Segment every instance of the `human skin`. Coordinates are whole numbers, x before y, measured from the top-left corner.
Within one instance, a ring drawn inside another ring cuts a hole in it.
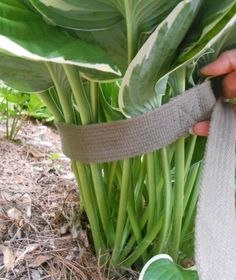
[[[223,93],[226,98],[236,98],[236,49],[234,50],[227,51],[223,53],[213,62],[209,64],[201,69],[201,73],[206,76],[217,76],[226,75],[223,81]],[[198,135],[201,136],[208,136],[209,130],[209,121],[204,121],[196,124],[193,128],[193,132]]]

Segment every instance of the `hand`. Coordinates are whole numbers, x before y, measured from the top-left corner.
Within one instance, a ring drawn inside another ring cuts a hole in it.
[[[209,64],[201,69],[201,73],[206,76],[217,76],[226,75],[223,82],[223,93],[226,98],[236,98],[236,50],[232,50],[222,53],[213,63]],[[201,136],[208,136],[209,130],[209,121],[204,121],[196,124],[193,128],[193,132],[198,135]]]

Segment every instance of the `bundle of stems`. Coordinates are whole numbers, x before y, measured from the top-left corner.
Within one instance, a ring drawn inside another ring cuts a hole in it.
[[[175,143],[158,151],[130,159],[108,163],[94,164],[84,164],[78,161],[71,161],[72,168],[79,186],[82,204],[87,214],[96,252],[103,262],[107,260],[115,267],[121,266],[127,268],[136,263],[145,263],[152,255],[165,252],[170,254],[177,262],[181,248],[187,247],[194,239],[187,237],[192,235],[199,186],[200,168],[201,162],[191,165],[197,137],[191,136],[186,138],[181,138]],[[107,121],[101,101],[102,95],[102,86],[95,82],[89,82],[89,88],[75,66],[62,65],[73,92],[65,92],[58,76],[57,65],[46,63],[54,82],[56,91],[47,92],[39,94],[41,98],[55,116],[55,121],[71,124],[85,125],[100,121]],[[185,91],[185,72],[183,68],[180,74],[184,76],[179,81],[179,87],[180,91]]]

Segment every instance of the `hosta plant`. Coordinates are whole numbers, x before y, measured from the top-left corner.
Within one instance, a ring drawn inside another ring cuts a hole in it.
[[[234,47],[235,40],[236,4],[234,0],[105,0],[0,0],[0,79],[8,86],[25,92],[37,92],[55,117],[55,122],[64,122],[70,124],[85,125],[93,123],[110,122],[132,117],[148,112],[169,101],[169,99],[203,81],[199,71],[200,67],[211,61],[223,50]],[[81,201],[87,216],[95,250],[102,262],[106,262],[117,269],[126,269],[132,266],[138,269],[153,255],[167,252],[177,263],[186,257],[193,258],[194,223],[201,170],[201,162],[204,149],[204,140],[192,136],[179,139],[176,143],[157,151],[133,158],[109,163],[87,164],[72,160],[71,164],[80,189]]]

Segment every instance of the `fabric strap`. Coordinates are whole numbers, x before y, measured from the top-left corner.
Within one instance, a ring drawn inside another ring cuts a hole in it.
[[[70,158],[87,163],[107,162],[132,157],[156,150],[173,142],[178,138],[188,134],[190,128],[197,122],[209,117],[215,105],[214,111],[212,116],[210,134],[207,145],[203,174],[197,213],[195,251],[197,268],[201,280],[236,280],[236,234],[235,211],[235,191],[234,187],[235,169],[235,139],[236,133],[234,108],[230,105],[224,104],[220,100],[216,103],[215,97],[211,88],[210,82],[206,82],[171,100],[167,105],[136,118],[111,123],[82,126],[69,125],[61,123],[57,124],[61,136],[63,152]]]
[[[198,121],[209,118],[215,103],[215,97],[209,81],[208,81],[174,98],[167,104],[151,112],[142,115],[138,117],[109,123],[98,124],[94,124],[83,126],[71,125],[58,122],[57,126],[61,137],[62,149],[65,155],[74,160],[79,160],[85,163],[92,163],[107,162],[124,159],[154,151],[175,141],[180,137],[188,134],[191,127]]]
[[[197,268],[201,280],[236,280],[236,231],[235,208],[235,150],[236,120],[234,110],[232,105],[223,104],[219,99],[212,115],[211,126],[207,146],[202,180],[196,220],[196,231],[195,252]]]

